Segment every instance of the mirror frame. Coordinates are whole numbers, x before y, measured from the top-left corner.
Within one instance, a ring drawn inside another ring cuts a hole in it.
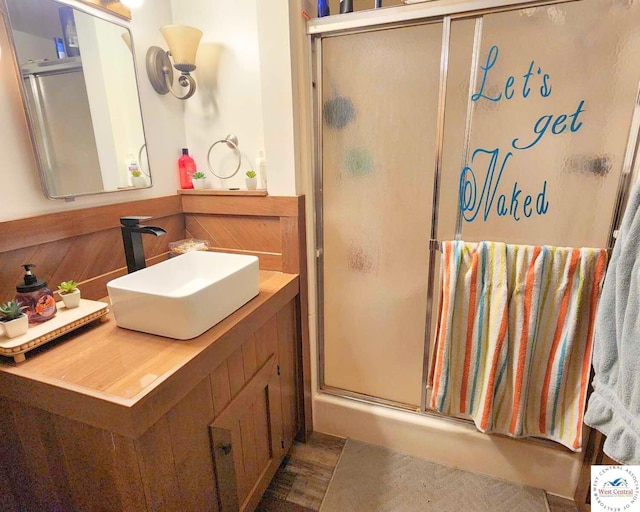
[[[70,203],[77,197],[125,192],[148,189],[153,186],[146,131],[140,93],[140,76],[138,69],[133,35],[130,28],[123,20],[115,18],[116,14],[104,7],[100,8],[93,0],[49,0],[67,6],[97,18],[114,24],[126,30],[130,35],[132,43],[131,48],[138,103],[140,110],[142,129],[147,158],[147,167],[149,183],[146,187],[140,187],[92,192],[58,196],[52,196],[47,189],[45,173],[46,166],[38,150],[35,128],[37,117],[28,101],[26,89],[17,55],[17,50],[9,17],[8,0],[0,0],[0,12],[10,45],[11,57],[20,92],[29,132],[32,150],[36,160],[41,188],[46,198],[53,200],[63,200]]]

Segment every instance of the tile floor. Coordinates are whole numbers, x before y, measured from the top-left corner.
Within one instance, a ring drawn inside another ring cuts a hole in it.
[[[346,440],[320,433],[313,433],[307,444],[295,442],[291,449],[289,454],[284,460],[257,508],[257,512],[315,512],[319,511],[321,503],[345,444]],[[572,501],[548,495],[547,496],[551,512],[578,512],[577,508]]]

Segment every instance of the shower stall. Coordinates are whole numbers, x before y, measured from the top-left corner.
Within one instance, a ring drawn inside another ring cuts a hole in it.
[[[476,0],[469,2],[442,0],[312,21],[308,28],[312,39],[315,116],[315,172],[318,387],[323,394],[441,419],[429,406],[428,378],[439,303],[440,240],[499,241],[514,244],[611,248],[634,173],[640,115],[638,106],[640,41],[640,3],[633,0],[522,1]]]

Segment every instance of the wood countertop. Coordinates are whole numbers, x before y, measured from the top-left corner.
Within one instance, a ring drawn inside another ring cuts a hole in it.
[[[42,409],[129,437],[135,438],[142,434],[216,367],[216,363],[225,360],[241,342],[296,296],[299,290],[298,275],[260,271],[260,294],[221,322],[198,337],[190,340],[175,340],[119,328],[110,313],[108,321],[102,324],[96,323],[78,330],[29,353],[26,361],[17,364],[3,357],[0,363],[0,396]]]

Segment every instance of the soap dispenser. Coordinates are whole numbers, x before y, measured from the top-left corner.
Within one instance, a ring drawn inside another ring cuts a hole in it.
[[[17,294],[15,300],[19,302],[27,308],[23,311],[28,315],[30,325],[44,322],[54,317],[57,311],[55,299],[52,292],[47,286],[47,282],[38,280],[36,275],[34,275],[30,269],[36,266],[33,264],[23,264],[25,270],[24,281],[16,286]]]

